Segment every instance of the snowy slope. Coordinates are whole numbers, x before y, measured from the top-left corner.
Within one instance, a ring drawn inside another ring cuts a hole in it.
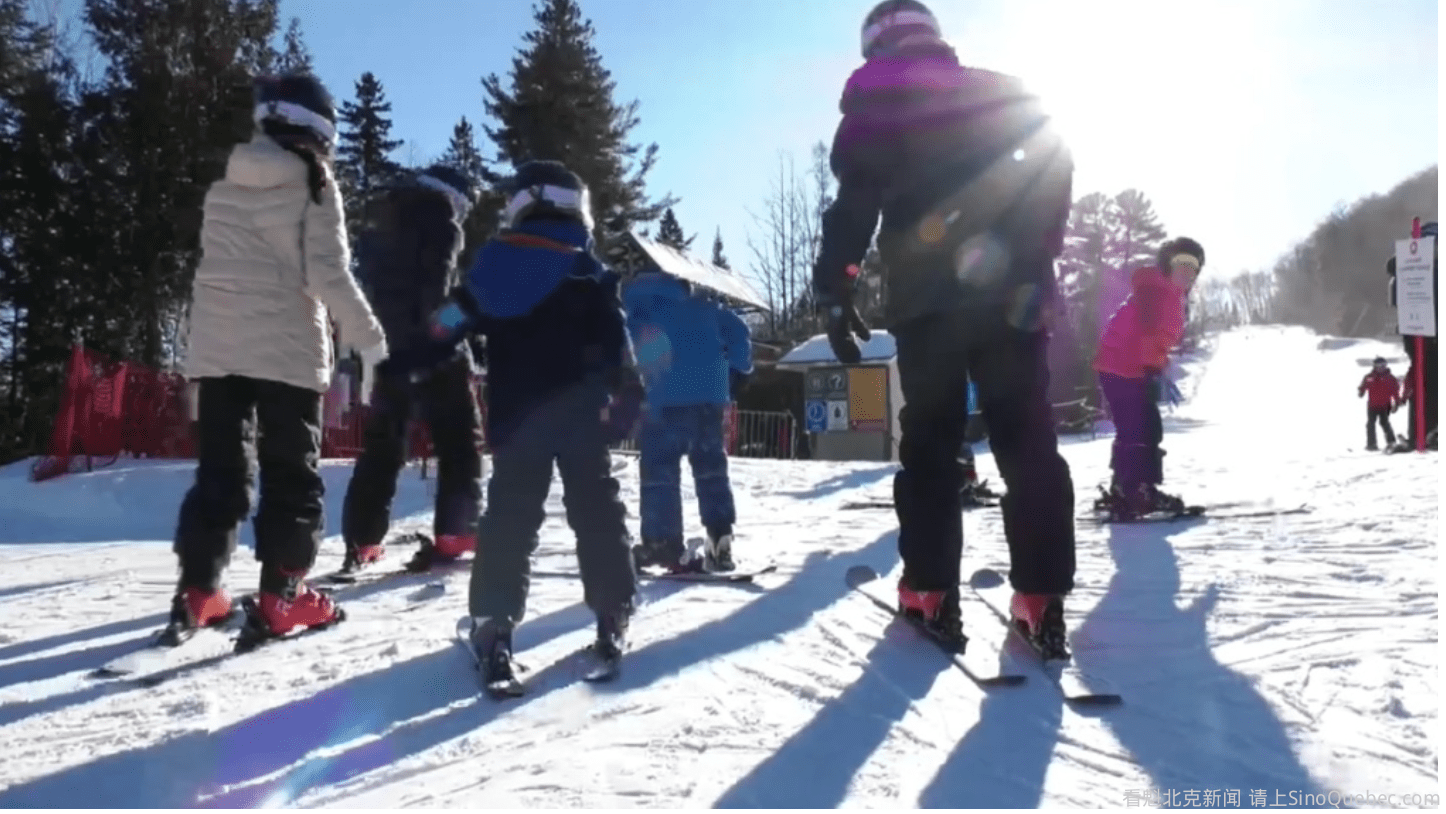
[[[986,696],[928,645],[843,586],[847,566],[866,562],[890,578],[898,569],[892,512],[836,510],[846,501],[888,494],[892,465],[734,460],[743,559],[776,556],[781,570],[750,587],[648,583],[624,675],[615,685],[582,685],[566,655],[590,640],[592,620],[582,601],[558,493],[551,496],[528,619],[518,631],[519,658],[532,668],[532,695],[503,705],[479,697],[468,659],[449,639],[465,607],[467,575],[447,574],[439,594],[420,576],[340,591],[351,618],[335,629],[220,663],[147,690],[91,680],[86,671],[144,641],[163,621],[174,571],[169,535],[190,466],[138,462],[32,485],[20,464],[0,472],[0,807],[17,807],[670,807],[1119,807],[1153,787],[1184,793],[1239,790],[1238,806],[1292,801],[1291,792],[1416,795],[1437,793],[1437,557],[1439,486],[1435,455],[1362,453],[1364,408],[1354,389],[1372,355],[1400,356],[1384,342],[1329,343],[1298,329],[1258,328],[1220,336],[1212,356],[1193,363],[1166,437],[1168,485],[1192,502],[1273,501],[1282,508],[1310,501],[1313,514],[1111,528],[1080,522],[1078,587],[1068,606],[1078,664],[1122,690],[1119,709],[1069,709],[1042,679]],[[966,567],[1008,568],[997,509],[966,513]],[[1107,474],[1109,437],[1062,444],[1073,469],[1081,515]],[[1004,629],[980,604],[965,604],[972,649],[999,652]],[[397,503],[404,524],[429,524],[427,482],[408,471]],[[349,466],[328,465],[328,529],[335,530]],[[258,566],[241,550],[228,579],[238,590],[253,586]],[[340,540],[327,539],[319,569],[339,564]],[[624,496],[636,510],[636,466],[623,470]],[[980,455],[981,473],[997,481],[989,454]]]

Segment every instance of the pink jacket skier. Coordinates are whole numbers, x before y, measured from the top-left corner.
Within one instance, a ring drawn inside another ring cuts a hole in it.
[[[1184,510],[1184,502],[1157,489],[1163,481],[1162,456],[1163,425],[1158,406],[1161,392],[1161,375],[1168,362],[1169,351],[1183,338],[1188,294],[1204,262],[1204,250],[1198,242],[1184,236],[1166,243],[1157,254],[1157,265],[1136,270],[1132,280],[1133,292],[1111,317],[1103,334],[1094,366],[1116,428],[1111,461],[1113,484],[1102,506],[1123,519],[1158,511],[1178,512]]]

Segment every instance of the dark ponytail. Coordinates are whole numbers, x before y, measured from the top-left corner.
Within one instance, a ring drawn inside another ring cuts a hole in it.
[[[318,204],[322,204],[322,195],[327,179],[326,167],[330,165],[330,153],[320,143],[310,129],[269,118],[261,122],[261,130],[285,149],[300,157],[306,163],[308,170],[308,184],[312,199]]]

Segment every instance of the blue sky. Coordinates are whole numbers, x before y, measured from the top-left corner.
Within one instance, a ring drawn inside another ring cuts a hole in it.
[[[964,63],[1017,74],[1046,97],[1077,157],[1076,194],[1139,187],[1153,199],[1167,229],[1201,239],[1217,274],[1268,267],[1338,204],[1383,191],[1438,160],[1438,16],[1433,0],[935,0],[930,4]],[[660,161],[650,177],[650,191],[681,196],[676,214],[704,251],[719,226],[734,267],[746,265],[752,220],[776,175],[780,150],[794,154],[802,167],[812,142],[832,139],[842,83],[858,64],[858,26],[874,0],[580,0],[621,101],[639,100],[641,121],[634,140],[660,143]],[[380,78],[394,107],[394,134],[408,142],[397,157],[424,160],[440,154],[458,117],[485,123],[480,79],[491,72],[505,76],[532,18],[532,0],[282,0],[283,17],[300,16],[319,74],[338,98],[351,98],[356,78],[369,69]]]
[[[1223,273],[1268,266],[1336,205],[1387,189],[1437,160],[1437,4],[1428,0],[937,0],[930,5],[965,63],[1018,74],[1043,94],[1064,126],[1077,160],[1076,193],[1141,188],[1152,198],[1168,230],[1195,236],[1207,246],[1211,266]],[[832,138],[842,84],[858,63],[858,28],[871,0],[581,0],[621,99],[641,102],[636,140],[661,144],[649,189],[679,195],[678,218],[705,245],[719,226],[735,268],[749,260],[746,238],[777,169],[779,151],[793,152],[802,164],[813,141]],[[394,106],[395,132],[426,159],[440,153],[458,116],[484,122],[480,77],[505,73],[533,18],[530,0],[282,0],[283,15],[300,17],[319,73],[338,97],[350,97],[355,79],[367,69],[379,76]]]

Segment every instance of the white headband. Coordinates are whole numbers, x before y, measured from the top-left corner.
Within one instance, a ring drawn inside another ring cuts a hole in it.
[[[873,45],[875,40],[887,29],[900,26],[926,26],[936,36],[943,36],[933,15],[927,12],[912,10],[904,10],[882,17],[873,24],[865,29],[862,34],[862,52],[866,55]]]
[[[256,105],[253,119],[258,125],[266,118],[279,118],[291,124],[306,127],[313,130],[329,144],[334,142],[336,135],[335,127],[324,117],[298,104],[282,101],[273,101]]]
[[[471,202],[458,190],[438,178],[426,174],[422,174],[417,177],[417,182],[422,186],[441,192],[447,197],[459,218],[465,217],[471,207]]]

